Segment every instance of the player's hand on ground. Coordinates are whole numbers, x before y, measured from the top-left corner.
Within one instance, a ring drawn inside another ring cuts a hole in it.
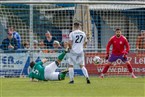
[[[31,78],[30,77],[30,81],[33,82],[38,82],[39,80]]]

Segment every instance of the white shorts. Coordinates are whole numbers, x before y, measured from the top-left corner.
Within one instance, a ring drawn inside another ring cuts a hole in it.
[[[79,65],[84,65],[84,53],[83,52],[79,54],[73,53],[70,52],[69,54],[68,63],[71,65],[76,65],[74,64]]]
[[[58,68],[55,62],[53,62],[51,63],[45,67],[44,74],[45,79],[48,80],[58,80],[58,78],[59,72],[55,72],[56,69]]]

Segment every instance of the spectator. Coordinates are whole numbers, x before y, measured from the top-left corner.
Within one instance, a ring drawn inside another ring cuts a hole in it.
[[[47,49],[52,48],[53,48],[53,43],[55,39],[56,41],[56,38],[52,36],[50,32],[48,30],[45,34],[45,38],[46,37],[43,42],[44,42],[44,43],[47,48]]]
[[[68,43],[69,42],[65,41],[63,42],[62,43],[62,49],[64,49],[68,48]]]
[[[16,49],[17,51],[18,47],[17,40],[13,37],[13,33],[12,32],[8,32],[8,37],[2,41],[2,45],[1,46],[2,50],[4,50],[4,52],[15,52]]]
[[[136,44],[136,48],[137,50],[141,49],[145,49],[145,30],[142,30],[138,37],[137,36]]]
[[[63,50],[68,49],[68,53],[69,52],[69,48],[68,41],[63,41],[61,44],[62,51]],[[67,61],[69,57],[67,53],[64,59],[65,60]]]
[[[39,53],[40,51],[39,44],[38,46],[38,42],[39,41],[35,40],[33,42],[34,51],[33,52]]]
[[[28,41],[27,41],[23,43],[23,48],[26,53],[29,49],[30,51],[30,45]]]
[[[28,41],[26,41],[26,43],[25,41],[23,45],[24,49],[29,49],[30,47],[30,45]]]
[[[17,40],[18,48],[19,50],[21,47],[21,37],[19,33],[15,31],[14,27],[12,26],[11,26],[8,28],[8,32],[12,32],[14,38]]]
[[[49,53],[49,50],[45,48],[47,47],[45,46],[43,41],[40,41],[39,46],[43,54],[44,53]]]
[[[62,49],[60,44],[58,40],[57,42],[56,39],[53,43],[53,50],[50,52],[55,53],[61,53],[61,49]]]

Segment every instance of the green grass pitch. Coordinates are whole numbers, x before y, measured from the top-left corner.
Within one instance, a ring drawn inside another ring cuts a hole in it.
[[[139,77],[141,78],[134,79],[127,77],[112,77],[101,79],[95,76],[90,77],[91,83],[92,84],[86,84],[86,82],[85,78],[81,76],[77,76],[76,78],[75,76],[75,83],[73,84],[68,84],[69,80],[68,76],[65,80],[61,81],[55,81],[37,82],[30,82],[28,78],[0,78],[0,97],[145,97],[145,78],[143,77]]]

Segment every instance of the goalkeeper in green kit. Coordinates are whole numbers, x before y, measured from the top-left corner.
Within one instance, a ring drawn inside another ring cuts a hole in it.
[[[49,60],[47,59],[43,59],[40,61],[36,63],[32,61],[30,64],[31,69],[32,69],[30,73],[29,72],[29,77],[31,81],[37,81],[42,80],[40,81],[55,80],[64,80],[65,78],[65,76],[68,71],[69,70],[65,70],[60,72],[55,72],[55,71],[58,67],[58,66],[63,59],[67,52],[68,51],[65,51],[59,55],[56,61],[55,61],[44,67],[43,64],[47,62]]]

